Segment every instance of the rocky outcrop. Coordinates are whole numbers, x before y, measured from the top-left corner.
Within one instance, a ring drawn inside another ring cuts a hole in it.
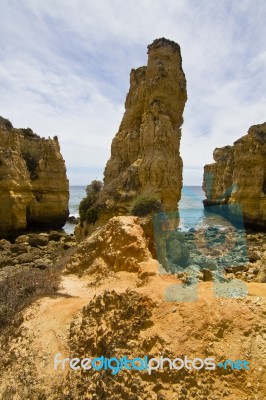
[[[67,273],[90,274],[97,273],[98,276],[106,276],[110,273],[121,271],[140,272],[142,266],[153,265],[153,270],[158,271],[158,263],[152,256],[153,249],[150,249],[149,236],[144,234],[147,229],[138,217],[126,216],[119,216],[111,219],[103,226],[97,229],[87,238],[80,243],[75,254],[71,257],[66,269]]]
[[[212,205],[239,204],[241,207],[245,224],[252,227],[262,229],[266,229],[266,123],[251,126],[246,135],[234,142],[234,146],[227,146],[215,149],[213,155],[215,163],[204,166],[204,177],[203,188],[207,198],[204,202],[205,207]],[[234,207],[230,207],[229,212],[234,218]]]
[[[205,360],[206,354],[215,359],[216,368],[211,371],[212,380],[210,383],[210,371],[182,368],[170,369],[166,360],[163,371],[153,371],[149,374],[147,370],[138,368],[128,370],[122,367],[114,373],[103,368],[84,371],[80,368],[65,374],[63,383],[53,386],[54,399],[58,397],[64,388],[66,395],[71,394],[74,398],[151,399],[175,399],[212,398],[215,389],[215,399],[221,399],[225,397],[231,400],[241,398],[244,386],[246,398],[250,398],[248,393],[258,384],[257,394],[266,390],[262,370],[252,369],[252,365],[263,362],[265,357],[261,355],[260,347],[264,346],[266,338],[262,339],[263,319],[266,304],[262,287],[253,283],[259,273],[265,271],[264,263],[265,235],[261,233],[248,235],[249,255],[250,263],[241,268],[236,254],[226,276],[231,279],[239,278],[252,283],[249,287],[251,293],[238,299],[229,297],[224,290],[224,296],[214,296],[210,282],[215,272],[209,262],[209,269],[203,256],[194,257],[193,264],[197,261],[200,268],[198,278],[201,282],[191,290],[197,294],[199,288],[199,296],[192,301],[176,299],[183,290],[189,291],[190,284],[185,285],[186,277],[183,272],[172,275],[160,273],[158,263],[152,257],[140,218],[128,216],[121,216],[113,218],[81,243],[69,260],[66,268],[69,273],[82,276],[89,288],[90,300],[70,324],[67,357],[82,359],[89,357],[98,359],[100,365],[101,357],[121,359],[121,354],[131,360],[137,357],[139,361],[146,356],[150,359],[161,357],[170,359],[181,358],[186,354],[188,359],[199,357]],[[250,364],[249,371],[220,368],[219,362],[228,359],[237,360],[246,358]],[[217,240],[217,236],[213,230],[213,245]],[[232,341],[232,334],[238,337],[240,341]],[[255,287],[259,288],[256,297],[252,291]],[[193,256],[192,242],[190,242],[190,256]],[[226,236],[234,243],[235,239],[227,233]],[[210,246],[211,252],[215,259],[214,246]],[[246,383],[239,387],[239,378]],[[238,297],[234,286],[234,297]],[[199,234],[197,242],[201,243]],[[221,385],[221,376],[224,380]],[[228,245],[223,250],[227,251]]]
[[[61,228],[65,223],[69,214],[68,208],[69,192],[68,180],[66,176],[66,170],[64,161],[60,153],[60,149],[57,137],[50,139],[41,138],[33,133],[31,129],[14,129],[11,123],[5,119],[0,117],[0,237],[6,237],[14,235],[23,230],[34,227],[42,229],[50,229]]]
[[[132,201],[137,195],[145,193],[157,196],[163,204],[165,210],[175,210],[181,195],[182,179],[182,160],[179,154],[183,110],[187,99],[185,74],[182,69],[182,60],[179,45],[172,41],[162,38],[154,41],[148,48],[148,61],[147,66],[132,70],[130,76],[130,88],[126,98],[125,111],[119,130],[113,140],[111,150],[111,156],[106,166],[104,174],[104,186],[105,204],[109,210],[122,211],[127,211]]]
[[[203,262],[201,283],[192,289],[199,296],[193,301],[177,301],[175,296],[185,289],[179,274],[159,274],[158,262],[152,258],[141,217],[120,216],[112,219],[80,244],[74,254],[70,247],[66,257],[68,275],[62,277],[59,295],[41,298],[23,313],[23,325],[18,329],[11,325],[13,335],[0,334],[0,374],[0,394],[1,398],[58,399],[134,399],[138,400],[163,399],[229,399],[265,399],[265,354],[262,350],[266,346],[265,325],[266,300],[264,285],[252,282],[261,267],[265,269],[266,236],[262,233],[249,235],[251,268],[245,278],[237,260],[234,268],[229,271],[233,278],[238,277],[247,281],[248,291],[247,296],[238,296],[234,290],[234,297],[214,297],[213,286],[209,281],[212,275]],[[72,239],[52,233],[43,235],[22,235],[13,245],[5,240],[0,241],[0,245],[10,257],[25,258],[20,253],[27,246],[28,256],[42,254],[48,261],[32,260],[32,272],[49,272],[57,258],[57,254],[49,250],[51,244],[54,252],[58,245],[60,253],[67,245],[71,247]],[[33,285],[25,286],[17,280],[19,302],[24,294],[36,289]],[[211,370],[206,369],[200,362],[210,356],[217,366]],[[239,360],[247,361],[248,370],[239,364]],[[237,364],[226,367],[224,360],[229,360]],[[143,364],[143,360],[150,363],[150,371]],[[64,259],[60,257],[59,264],[65,265]],[[129,360],[129,364],[122,364],[122,360]],[[56,357],[59,361],[56,368],[54,362]],[[71,368],[69,358],[74,360]],[[218,239],[213,230],[213,239]]]
[[[185,232],[172,230],[166,231],[154,242],[154,234],[151,221],[148,217],[144,218],[129,216],[119,216],[111,218],[104,226],[98,228],[88,237],[79,244],[76,251],[70,258],[66,268],[66,273],[76,273],[80,276],[85,275],[95,275],[96,282],[119,271],[135,272],[139,274],[140,279],[149,275],[161,273],[168,273],[175,274],[185,284],[191,283],[194,278],[206,281],[215,279],[221,281],[237,278],[247,282],[258,281],[265,281],[266,255],[266,238],[263,232],[249,233],[245,235],[246,244],[241,241],[242,235],[237,236],[238,245],[236,242],[236,234],[234,229],[224,228],[225,239],[215,227],[208,230],[206,243],[206,229],[201,229]]]

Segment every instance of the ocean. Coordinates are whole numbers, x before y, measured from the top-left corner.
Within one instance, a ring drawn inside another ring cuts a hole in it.
[[[180,228],[186,231],[191,228],[196,228],[201,226],[219,225],[223,226],[227,224],[222,216],[219,215],[211,216],[205,214],[204,209],[202,202],[205,197],[205,194],[200,186],[183,186],[182,192],[181,199],[179,203],[180,223]],[[78,211],[79,204],[81,200],[86,194],[86,186],[70,186],[70,200],[69,204],[70,216],[78,217],[79,214]],[[74,224],[67,222],[63,229],[66,233],[71,234],[74,230]]]

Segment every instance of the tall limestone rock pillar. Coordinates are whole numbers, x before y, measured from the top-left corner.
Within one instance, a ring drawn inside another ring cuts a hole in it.
[[[129,211],[133,200],[140,194],[147,194],[156,196],[163,204],[165,210],[176,210],[181,196],[182,180],[182,161],[179,152],[181,133],[182,117],[187,96],[185,75],[182,69],[182,60],[179,45],[172,41],[162,38],[154,41],[148,48],[148,61],[147,66],[132,70],[130,76],[130,88],[126,98],[125,111],[119,130],[112,142],[111,156],[105,168],[103,198],[105,198],[105,205],[117,215],[117,211],[125,212]]]
[[[213,155],[215,163],[204,166],[204,175],[203,188],[205,191],[207,199],[204,200],[204,207],[211,205],[240,204],[242,211],[245,224],[257,229],[266,230],[266,123],[257,125],[251,126],[246,135],[235,141],[233,146],[227,146],[215,149]],[[232,213],[235,208],[231,207]]]

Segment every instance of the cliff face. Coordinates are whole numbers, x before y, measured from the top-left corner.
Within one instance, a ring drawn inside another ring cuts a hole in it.
[[[231,204],[237,203],[241,205],[245,224],[258,228],[266,228],[266,123],[250,127],[247,134],[235,142],[233,146],[228,146],[214,150],[213,154],[215,163],[204,166],[204,177],[203,188],[207,198],[204,202],[204,206],[228,203]],[[233,191],[229,188],[233,186]]]
[[[51,139],[47,139],[41,138],[33,133],[30,129],[14,129],[9,121],[0,117],[0,237],[4,237],[12,235],[27,228],[36,227],[43,229],[59,228],[64,225],[69,214],[68,210],[69,190],[65,164],[60,152],[60,148],[57,138]]]
[[[127,210],[132,200],[139,194],[151,194],[156,196],[162,201],[165,210],[175,210],[181,195],[182,179],[182,160],[179,154],[179,149],[181,134],[180,128],[183,121],[182,115],[187,97],[185,76],[182,67],[182,61],[179,45],[163,38],[155,40],[148,48],[148,61],[147,66],[132,70],[130,77],[130,88],[126,99],[124,115],[118,132],[112,141],[111,156],[106,166],[104,174],[104,193],[106,197],[106,205],[112,210]]]

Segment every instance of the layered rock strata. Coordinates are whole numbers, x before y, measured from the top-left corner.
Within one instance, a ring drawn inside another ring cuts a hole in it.
[[[111,156],[106,166],[104,174],[104,185],[105,203],[109,209],[127,211],[131,202],[137,195],[145,193],[155,195],[163,204],[165,210],[175,210],[181,195],[182,179],[182,160],[179,154],[179,149],[181,134],[182,116],[187,97],[185,76],[182,67],[182,60],[179,45],[172,41],[162,38],[154,41],[148,48],[148,61],[147,66],[132,70],[130,76],[130,88],[126,98],[124,115],[118,132],[112,141]]]
[[[8,120],[1,118],[0,121],[0,237],[6,237],[14,235],[23,230],[35,227],[42,229],[50,229],[61,228],[65,223],[69,214],[68,208],[69,192],[69,186],[66,174],[66,169],[64,161],[60,152],[60,148],[57,137],[50,139],[41,138],[33,133],[31,129],[15,129]]]
[[[212,205],[225,205],[223,204],[235,205],[239,204],[242,210],[244,222],[247,226],[264,230],[266,227],[266,123],[251,126],[246,135],[235,141],[233,146],[227,146],[215,149],[213,155],[215,163],[204,166],[204,177],[203,188],[207,198],[204,202],[205,207]],[[234,218],[234,209],[237,210],[237,207],[230,206],[229,212]],[[220,207],[221,211],[225,207]]]

